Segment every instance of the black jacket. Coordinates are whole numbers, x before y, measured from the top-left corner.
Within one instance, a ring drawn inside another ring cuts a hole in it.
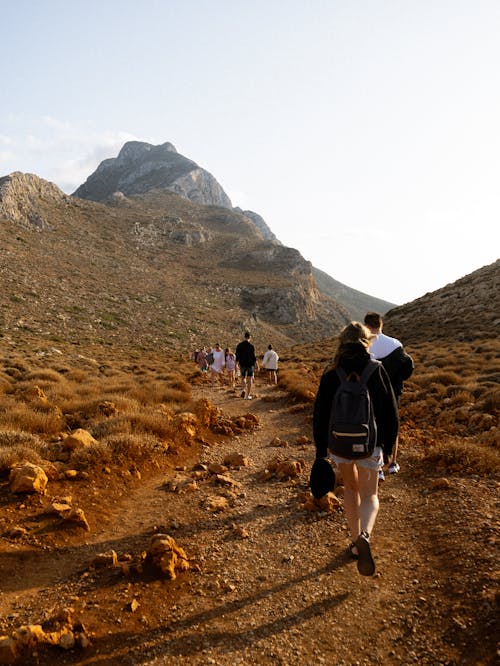
[[[410,377],[414,369],[414,365],[412,357],[404,351],[403,346],[397,348],[392,352],[383,358],[379,359],[387,372],[393,388],[396,398],[400,397],[403,391],[403,382]]]
[[[385,459],[391,455],[397,438],[399,428],[398,409],[391,383],[384,368],[381,364],[370,377],[367,383],[374,410],[375,419],[377,424],[377,445],[382,447]],[[314,405],[313,420],[313,431],[317,457],[325,457],[327,453],[328,430],[333,397],[340,383],[338,376],[334,368],[326,370],[322,376]],[[354,372],[360,374],[370,359],[369,355],[364,349],[350,357],[341,359],[340,364],[347,374]]]

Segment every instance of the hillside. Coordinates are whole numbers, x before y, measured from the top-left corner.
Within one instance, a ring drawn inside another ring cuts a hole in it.
[[[334,349],[334,339],[282,350],[279,387],[267,386],[264,374],[258,375],[252,403],[240,399],[238,389],[213,384],[182,359],[153,351],[41,345],[37,350],[21,338],[17,343],[0,336],[0,655],[0,662],[52,666],[75,664],[142,665],[267,664],[410,665],[494,665],[498,632],[498,523],[495,512],[499,484],[498,403],[485,371],[498,372],[498,338],[463,342],[422,342],[409,346],[417,367],[403,394],[400,451],[401,473],[388,478],[380,489],[381,508],[372,542],[377,570],[373,578],[360,577],[347,552],[348,537],[342,503],[342,484],[323,504],[313,504],[307,485],[314,451],[311,441],[311,403],[323,367]],[[14,491],[9,470],[26,459],[46,470],[47,484],[44,493]],[[165,571],[153,557],[153,543],[165,543],[164,534],[175,540],[163,552]],[[79,443],[77,429],[84,429],[94,439]]]
[[[193,202],[231,209],[232,205],[230,199],[214,176],[192,160],[180,154],[170,142],[155,146],[144,142],[131,141],[124,144],[117,157],[103,160],[98,167],[75,192],[74,196],[98,202],[110,202],[123,195],[128,196],[140,195],[156,190],[161,190],[174,193]],[[395,305],[358,291],[338,282],[325,273],[313,267],[312,272],[318,290],[347,310],[349,319],[361,319],[368,310],[385,312]],[[271,240],[281,244],[264,219],[257,213],[235,207],[233,211],[242,215],[253,224],[264,240]]]
[[[313,268],[313,275],[318,289],[346,308],[349,312],[351,319],[358,321],[363,321],[364,317],[367,312],[372,311],[382,314],[393,308],[395,304],[389,302],[366,294],[345,285],[334,279],[324,272],[314,267]]]
[[[498,330],[500,323],[500,260],[499,260],[433,292],[427,294],[403,306],[394,308],[387,313],[385,327],[394,336],[409,342],[441,340],[470,340],[487,337],[498,338]]]
[[[310,266],[298,252],[273,241],[265,241],[246,216],[225,208],[199,205],[162,189],[131,197],[116,195],[108,205],[65,196],[57,187],[35,176],[16,173],[0,181],[0,240],[3,250],[0,259],[2,329],[7,333],[78,344],[127,346],[184,350],[214,342],[221,334],[227,342],[239,339],[245,327],[251,329],[256,339],[281,344],[322,337],[341,327],[349,317],[345,310],[316,289]]]

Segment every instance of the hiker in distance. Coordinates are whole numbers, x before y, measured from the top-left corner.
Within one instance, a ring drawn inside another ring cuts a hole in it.
[[[314,405],[313,430],[317,458],[330,457],[337,465],[344,481],[344,506],[352,541],[349,547],[349,555],[357,561],[358,570],[361,575],[371,576],[375,571],[375,564],[371,553],[370,540],[379,508],[378,489],[378,472],[391,455],[398,433],[399,426],[397,405],[389,378],[382,364],[370,357],[369,349],[372,336],[368,328],[358,322],[351,322],[340,334],[337,351],[332,363],[325,370],[322,376]],[[344,392],[336,391],[347,384],[356,384],[355,394],[360,393],[364,396],[364,404],[367,413],[362,419],[369,422],[361,428],[356,423],[349,433],[349,424],[345,423],[338,425],[335,420],[342,410]],[[363,437],[359,439],[352,435],[363,430]]]
[[[236,348],[235,353],[237,363],[240,369],[242,384],[241,398],[252,399],[251,391],[253,386],[256,361],[255,349],[253,345],[250,341],[250,334],[247,330],[244,335],[244,340],[239,343]]]
[[[278,383],[277,374],[279,357],[277,353],[273,348],[270,343],[267,350],[264,354],[262,362],[262,367],[267,371],[268,377],[268,383],[274,385]]]
[[[403,382],[410,377],[414,369],[414,365],[412,357],[404,351],[403,345],[398,339],[390,337],[382,333],[383,323],[383,319],[380,314],[373,312],[368,312],[364,318],[364,322],[374,337],[370,346],[370,353],[373,358],[381,361],[389,377],[396,399],[398,406],[403,390]],[[397,461],[398,445],[398,439],[396,439],[392,457],[388,469],[388,474],[394,474],[400,472],[400,466]],[[379,471],[379,482],[385,479],[383,470]]]

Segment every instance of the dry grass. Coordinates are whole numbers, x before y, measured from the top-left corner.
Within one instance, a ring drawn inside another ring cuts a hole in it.
[[[499,475],[500,467],[500,459],[497,452],[487,445],[483,445],[460,439],[448,439],[437,444],[429,448],[424,457],[425,461],[449,473],[462,473],[474,474],[481,476]]]
[[[192,365],[176,361],[171,368],[161,359],[162,372],[158,372],[159,360],[154,358],[135,366],[119,361],[108,360],[103,364],[79,358],[75,366],[61,363],[61,357],[56,357],[51,363],[27,356],[25,360],[6,358],[0,359],[0,470],[8,470],[12,464],[21,460],[40,461],[43,447],[47,447],[43,454],[50,458],[50,442],[60,440],[61,435],[80,427],[89,431],[97,440],[97,444],[71,453],[70,465],[80,468],[112,463],[127,464],[127,460],[144,460],[153,455],[164,455],[176,437],[172,424],[175,414],[184,410],[190,399],[190,385],[186,379],[187,372],[192,372]]]

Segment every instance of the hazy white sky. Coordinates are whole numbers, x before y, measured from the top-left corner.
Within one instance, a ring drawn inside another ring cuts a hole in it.
[[[115,156],[125,141],[135,139],[158,144],[168,141],[215,176],[237,206],[259,212],[282,242],[297,249],[316,266],[349,286],[396,303],[405,303],[496,260],[500,254],[500,0],[171,0],[0,0],[0,176],[16,171],[30,172],[52,181],[69,194],[86,179],[102,159]]]

